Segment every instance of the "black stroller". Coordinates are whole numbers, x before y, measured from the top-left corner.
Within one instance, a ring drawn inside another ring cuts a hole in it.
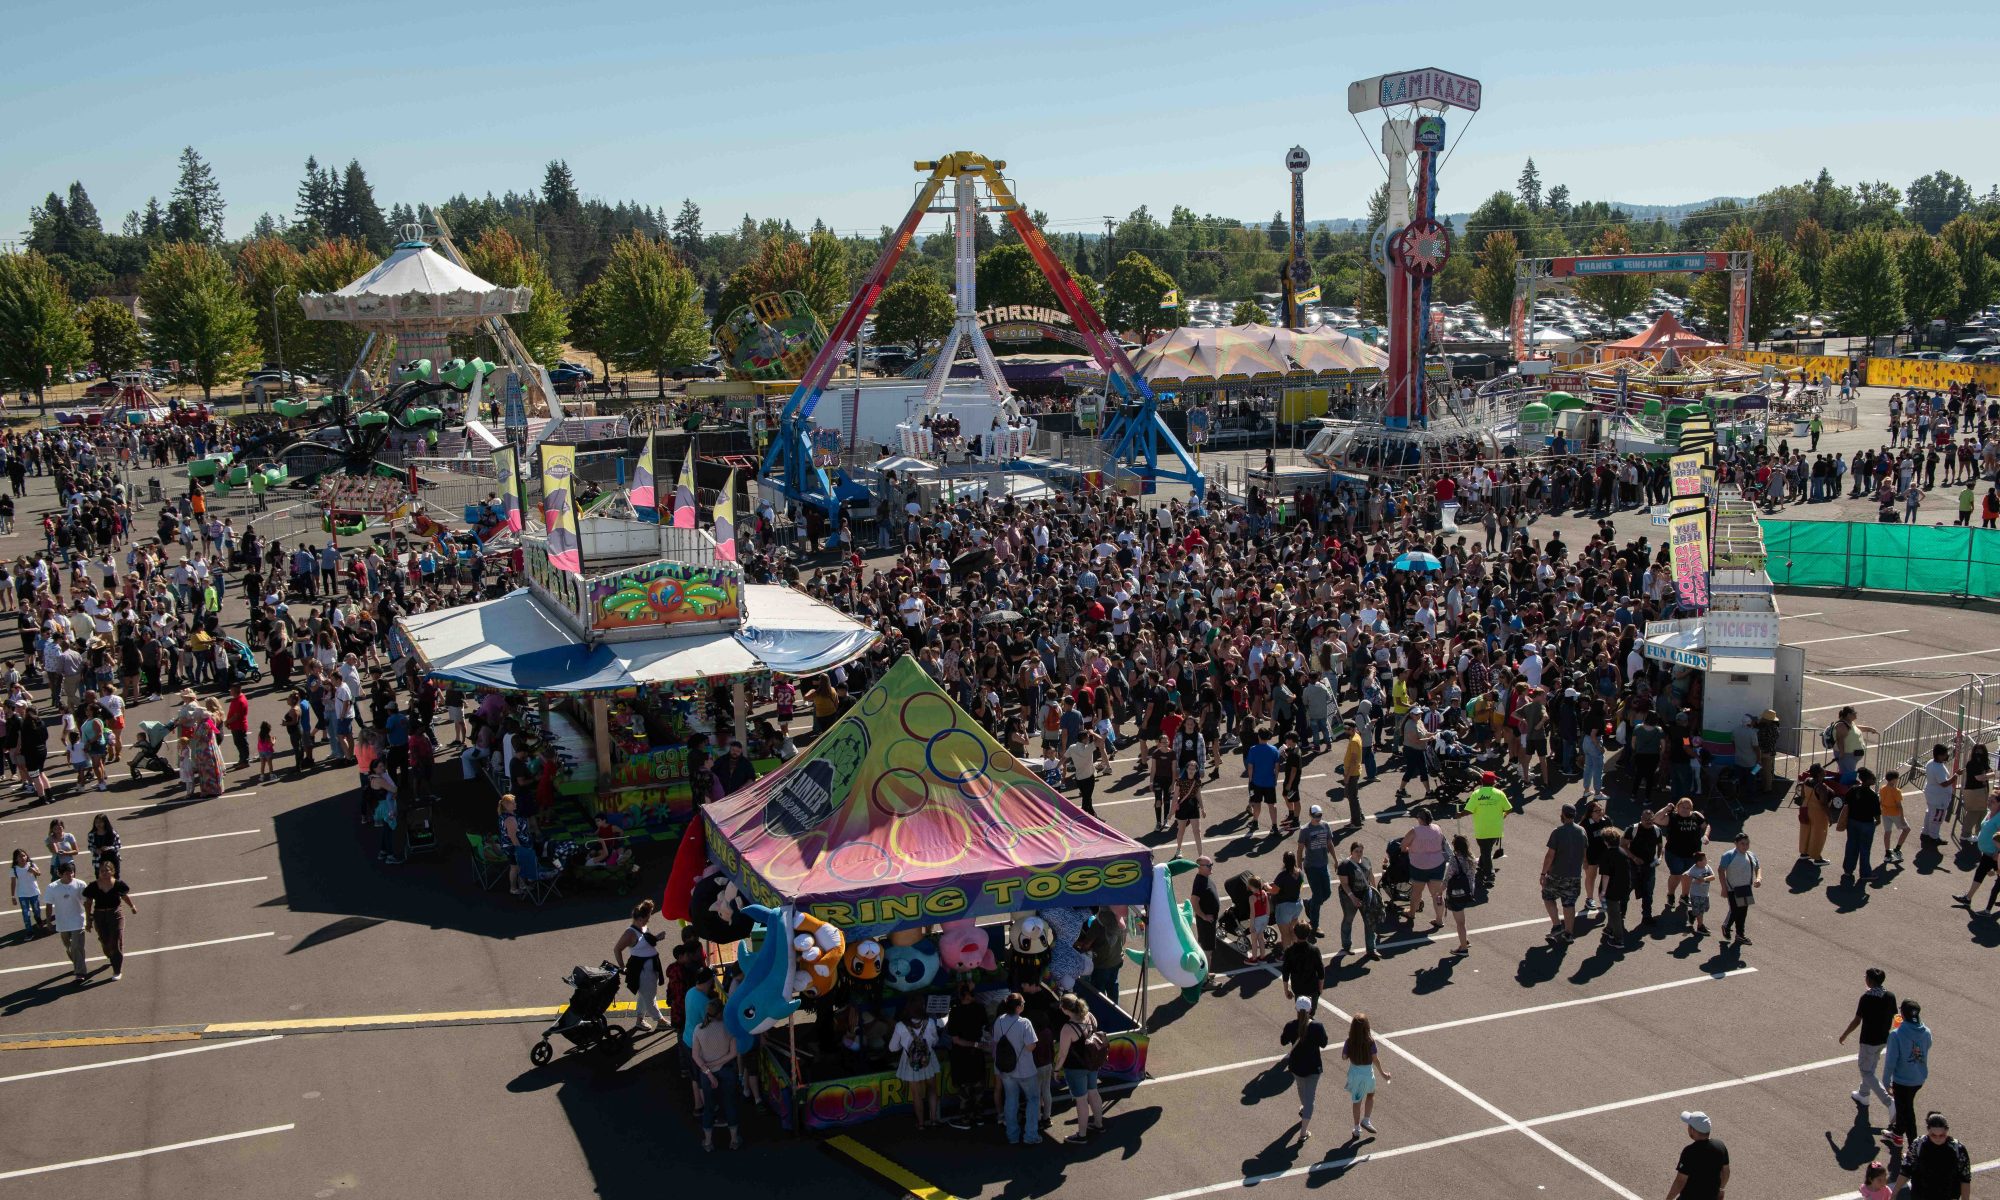
[[[1408,911],[1411,895],[1411,875],[1406,853],[1399,838],[1388,841],[1385,850],[1385,863],[1378,883],[1385,911],[1384,923],[1401,922]]]
[[[1267,957],[1275,950],[1279,939],[1275,927],[1268,922],[1263,932],[1264,945],[1258,946],[1251,944],[1253,923],[1251,883],[1251,873],[1246,871],[1224,880],[1224,891],[1228,899],[1228,906],[1219,919],[1219,927],[1222,932],[1242,938],[1248,953]]]
[[[562,979],[573,987],[572,996],[555,1023],[543,1031],[541,1038],[530,1050],[530,1061],[537,1066],[547,1065],[555,1057],[549,1038],[558,1035],[566,1037],[579,1051],[601,1046],[614,1051],[625,1049],[630,1043],[631,1031],[625,1027],[610,1023],[605,1015],[617,996],[623,975],[613,963],[603,962],[597,970],[577,966]]]

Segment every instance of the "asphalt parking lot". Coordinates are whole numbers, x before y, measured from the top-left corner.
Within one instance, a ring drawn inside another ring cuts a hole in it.
[[[1344,1097],[1323,1086],[1315,1138],[1299,1148],[1289,1079],[1276,1070],[1278,1029],[1292,1012],[1275,977],[1224,950],[1216,989],[1191,1006],[1156,986],[1148,1080],[1111,1097],[1108,1135],[1084,1147],[1007,1148],[993,1130],[916,1132],[898,1119],[854,1130],[845,1150],[750,1119],[753,1153],[702,1155],[667,1043],[655,1039],[630,1056],[572,1055],[538,1071],[526,1057],[571,965],[605,958],[629,900],[583,894],[536,909],[475,887],[462,851],[385,869],[358,823],[346,771],[259,783],[235,771],[226,797],[182,805],[175,786],[130,783],[33,807],[11,790],[0,802],[0,847],[38,847],[51,814],[80,829],[100,810],[118,819],[139,914],[128,920],[126,978],[72,989],[55,941],[0,938],[0,1093],[11,1113],[0,1133],[0,1180],[35,1196],[402,1196],[445,1188],[462,1195],[652,1196],[663,1187],[809,1188],[824,1197],[878,1196],[926,1185],[941,1197],[1028,1197],[1070,1189],[1107,1200],[1166,1200],[1264,1187],[1288,1194],[1351,1177],[1384,1194],[1582,1197],[1663,1195],[1684,1136],[1676,1114],[1704,1108],[1733,1152],[1736,1195],[1803,1200],[1844,1195],[1879,1148],[1845,1093],[1855,1085],[1850,1049],[1836,1045],[1868,964],[1886,967],[1893,991],[1920,999],[1938,1042],[1923,1105],[1946,1110],[1983,1171],[2000,1164],[2000,1130],[1989,1099],[2000,1052],[1985,1033],[1999,923],[1949,906],[1969,863],[1919,852],[1866,890],[1795,864],[1793,810],[1766,806],[1747,820],[1766,870],[1751,945],[1735,951],[1689,935],[1677,914],[1613,950],[1587,935],[1565,949],[1550,948],[1532,874],[1557,808],[1577,787],[1527,797],[1490,900],[1468,913],[1474,953],[1453,960],[1450,938],[1397,930],[1379,963],[1331,962],[1323,1018],[1337,1036],[1346,1014],[1369,1013],[1394,1076],[1378,1097],[1375,1137],[1348,1142]],[[1987,608],[1796,594],[1781,597],[1786,642],[1807,646],[1809,723],[1850,702],[1875,726],[1956,683],[1931,672],[2000,671],[2000,623]],[[1239,836],[1243,784],[1230,761],[1208,799],[1219,874],[1277,871],[1280,842]],[[1158,846],[1127,749],[1097,803],[1110,821]],[[446,830],[487,827],[492,798],[447,786]],[[1372,858],[1408,824],[1393,812],[1360,832]],[[1370,812],[1389,806],[1392,782],[1363,790]],[[1317,760],[1306,769],[1309,798],[1332,783]],[[49,502],[46,480],[35,480],[24,516]],[[1843,666],[1886,673],[1835,680],[1818,673]],[[253,722],[275,706],[253,688]],[[10,556],[32,544],[18,534],[0,542]],[[658,891],[662,862],[638,894]]]

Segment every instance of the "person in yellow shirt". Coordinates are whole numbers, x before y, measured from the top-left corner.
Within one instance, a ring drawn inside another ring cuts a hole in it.
[[[1409,711],[1411,704],[1406,667],[1397,667],[1394,671],[1391,694],[1392,729],[1400,727],[1400,718]]]
[[[1358,829],[1365,823],[1359,799],[1359,790],[1363,782],[1364,756],[1363,741],[1358,727],[1350,727],[1344,754],[1343,767],[1350,825]]]
[[[1910,828],[1903,811],[1903,795],[1898,783],[1901,774],[1891,770],[1877,790],[1882,812],[1883,855],[1885,860],[1901,861],[1903,844],[1907,841]]]

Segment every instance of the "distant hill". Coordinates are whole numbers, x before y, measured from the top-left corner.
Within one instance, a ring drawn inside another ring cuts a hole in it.
[[[1611,207],[1625,211],[1636,222],[1649,222],[1658,217],[1671,225],[1677,225],[1689,215],[1728,200],[1746,206],[1753,202],[1751,197],[1716,197],[1700,201],[1675,204],[1645,204],[1611,201]],[[1324,229],[1335,233],[1368,231],[1364,218],[1309,219],[1307,226],[1312,232]],[[1446,220],[1456,232],[1463,233],[1470,212],[1459,212],[1447,215]],[[1252,221],[1245,224],[1261,228],[1263,221]]]

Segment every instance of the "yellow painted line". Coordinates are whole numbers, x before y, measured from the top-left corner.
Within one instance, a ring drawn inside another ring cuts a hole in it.
[[[847,1135],[837,1135],[827,1141],[827,1145],[849,1156],[865,1167],[889,1180],[919,1200],[957,1200],[951,1194],[937,1187]]]
[[[0,1043],[0,1051],[79,1048],[102,1046],[114,1046],[201,1040],[202,1034],[196,1031],[118,1033],[72,1036],[55,1036]]]

